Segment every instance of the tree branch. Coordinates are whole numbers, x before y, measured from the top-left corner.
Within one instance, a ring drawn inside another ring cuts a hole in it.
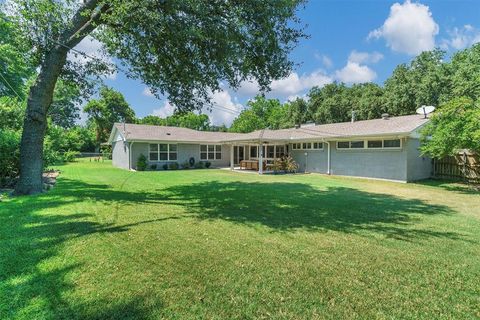
[[[110,9],[110,7],[108,4],[104,4],[90,16],[89,20],[85,21],[83,25],[78,28],[76,32],[69,37],[65,42],[65,45],[72,47],[76,46],[84,37],[90,33],[97,27],[102,15]]]

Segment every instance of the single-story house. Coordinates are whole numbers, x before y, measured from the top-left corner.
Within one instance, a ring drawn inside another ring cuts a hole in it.
[[[419,129],[430,120],[422,115],[415,114],[406,116],[390,117],[386,115],[379,119],[319,125],[307,124],[288,129],[274,130],[265,129],[247,133],[214,132],[200,131],[185,128],[117,123],[113,127],[109,140],[112,145],[112,159],[115,166],[126,169],[135,169],[139,155],[145,155],[149,165],[156,164],[160,169],[164,163],[176,162],[180,164],[192,158],[196,161],[210,161],[213,167],[230,167],[233,171],[243,161],[256,161],[259,173],[264,173],[265,164],[270,164],[276,159],[288,154],[292,156],[299,166],[299,171],[403,181],[413,181],[431,177],[431,159],[420,154]]]

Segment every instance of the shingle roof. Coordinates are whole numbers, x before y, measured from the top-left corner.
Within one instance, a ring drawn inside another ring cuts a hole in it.
[[[125,140],[160,141],[208,142],[228,142],[251,141],[288,141],[329,138],[334,139],[353,137],[408,134],[426,123],[430,120],[421,115],[416,114],[405,116],[391,117],[387,119],[379,119],[319,125],[309,126],[308,127],[274,130],[259,130],[249,133],[236,133],[220,132],[198,131],[186,128],[159,126],[128,124],[123,124],[117,123],[113,126],[123,133],[125,131]]]
[[[186,128],[176,127],[147,125],[115,123],[114,127],[120,131],[126,140],[159,141],[175,141],[198,142],[220,142],[226,139],[234,138],[242,134],[235,133],[221,132],[199,131]]]

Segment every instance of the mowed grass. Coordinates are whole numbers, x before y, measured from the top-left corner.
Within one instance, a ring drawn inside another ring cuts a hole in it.
[[[130,172],[114,168],[108,163],[80,162],[61,167],[62,173],[53,191],[38,196],[13,198],[0,203],[0,319],[287,319],[414,318],[471,319],[480,317],[480,195],[462,185],[441,183],[405,184],[315,175],[298,175],[262,176],[210,169],[206,170],[155,172]]]

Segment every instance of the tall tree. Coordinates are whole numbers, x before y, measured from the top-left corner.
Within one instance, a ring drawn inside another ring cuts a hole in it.
[[[447,69],[443,61],[446,52],[438,50],[423,52],[418,56],[408,65],[402,64],[396,67],[392,75],[385,82],[385,97],[388,108],[388,112],[395,115],[405,115],[414,113],[416,109],[422,105],[437,105],[447,100],[449,88]]]
[[[196,114],[192,112],[181,113],[176,113],[165,118],[161,118],[157,116],[151,115],[147,116],[143,118],[137,119],[137,123],[142,124],[156,125],[163,126],[171,126],[188,128],[202,131],[211,130],[210,121],[208,116],[204,114]]]
[[[297,98],[294,100],[286,103],[287,115],[288,122],[283,127],[292,127],[296,125],[299,125],[305,122],[313,120],[313,115],[309,106],[305,100],[301,98]]]
[[[304,32],[295,26],[297,8],[302,0],[283,0],[214,1],[210,0],[187,1],[181,0],[162,1],[158,0],[85,0],[82,4],[75,0],[56,1],[46,0],[11,0],[17,15],[11,17],[22,29],[25,40],[34,51],[39,72],[36,80],[30,89],[21,144],[21,176],[16,188],[17,195],[42,192],[42,162],[43,144],[47,123],[47,116],[53,97],[54,88],[59,78],[84,79],[86,74],[106,70],[93,60],[88,69],[79,69],[75,63],[66,60],[68,52],[87,36],[92,34],[105,44],[107,52],[123,61],[129,77],[140,78],[157,94],[168,94],[169,100],[178,108],[185,111],[199,108],[210,100],[211,92],[221,90],[221,83],[226,83],[236,89],[243,80],[255,79],[263,90],[267,89],[272,79],[282,78],[289,74],[293,66],[288,55]],[[73,76],[83,70],[81,78]]]
[[[335,83],[328,84],[321,88],[315,87],[309,93],[309,104],[311,104],[310,110],[315,110],[314,119],[315,122],[320,124],[347,121],[350,119],[352,109],[353,108],[347,92],[349,88],[342,83],[333,82]]]
[[[19,31],[15,24],[6,20],[6,15],[2,12],[0,12],[0,97],[4,96],[15,97],[19,99],[25,98],[25,93],[24,86],[27,79],[33,75],[35,69],[31,64],[31,58],[29,54],[29,49],[23,40]]]
[[[242,132],[244,133],[266,128],[275,129],[282,127],[281,119],[282,115],[286,114],[282,109],[283,107],[278,99],[267,99],[262,94],[247,102],[247,108],[240,113],[240,114],[233,122],[230,129],[231,132]]]
[[[106,141],[114,123],[119,122],[135,122],[135,114],[121,93],[111,88],[103,87],[100,91],[100,99],[93,99],[88,102],[84,108],[84,112],[88,114],[89,120],[95,124],[96,136],[96,140],[98,145],[101,143]]]
[[[436,112],[431,116],[431,120],[422,131],[423,139],[423,143],[421,149],[423,153],[435,158],[441,158],[448,155],[453,155],[460,149],[469,149],[480,154],[480,103],[464,97],[454,99],[440,106]]]
[[[48,113],[54,124],[64,128],[70,128],[74,126],[77,119],[79,119],[80,104],[82,100],[81,88],[73,82],[63,81],[58,81],[55,89],[52,103]]]
[[[480,100],[480,43],[478,43],[469,48],[456,53],[447,67],[449,70],[450,77],[449,75],[451,89],[450,98],[457,97],[468,97],[474,100]]]
[[[14,97],[5,96],[0,98],[0,129],[4,130],[8,129],[18,131],[22,128],[22,121],[25,111],[25,106],[18,98]]]
[[[385,113],[387,110],[385,101],[384,92],[383,88],[378,85],[374,83],[363,83],[354,85],[349,89],[351,100],[351,107],[355,114],[355,119],[360,120],[366,120],[371,119],[380,118],[382,113]]]

